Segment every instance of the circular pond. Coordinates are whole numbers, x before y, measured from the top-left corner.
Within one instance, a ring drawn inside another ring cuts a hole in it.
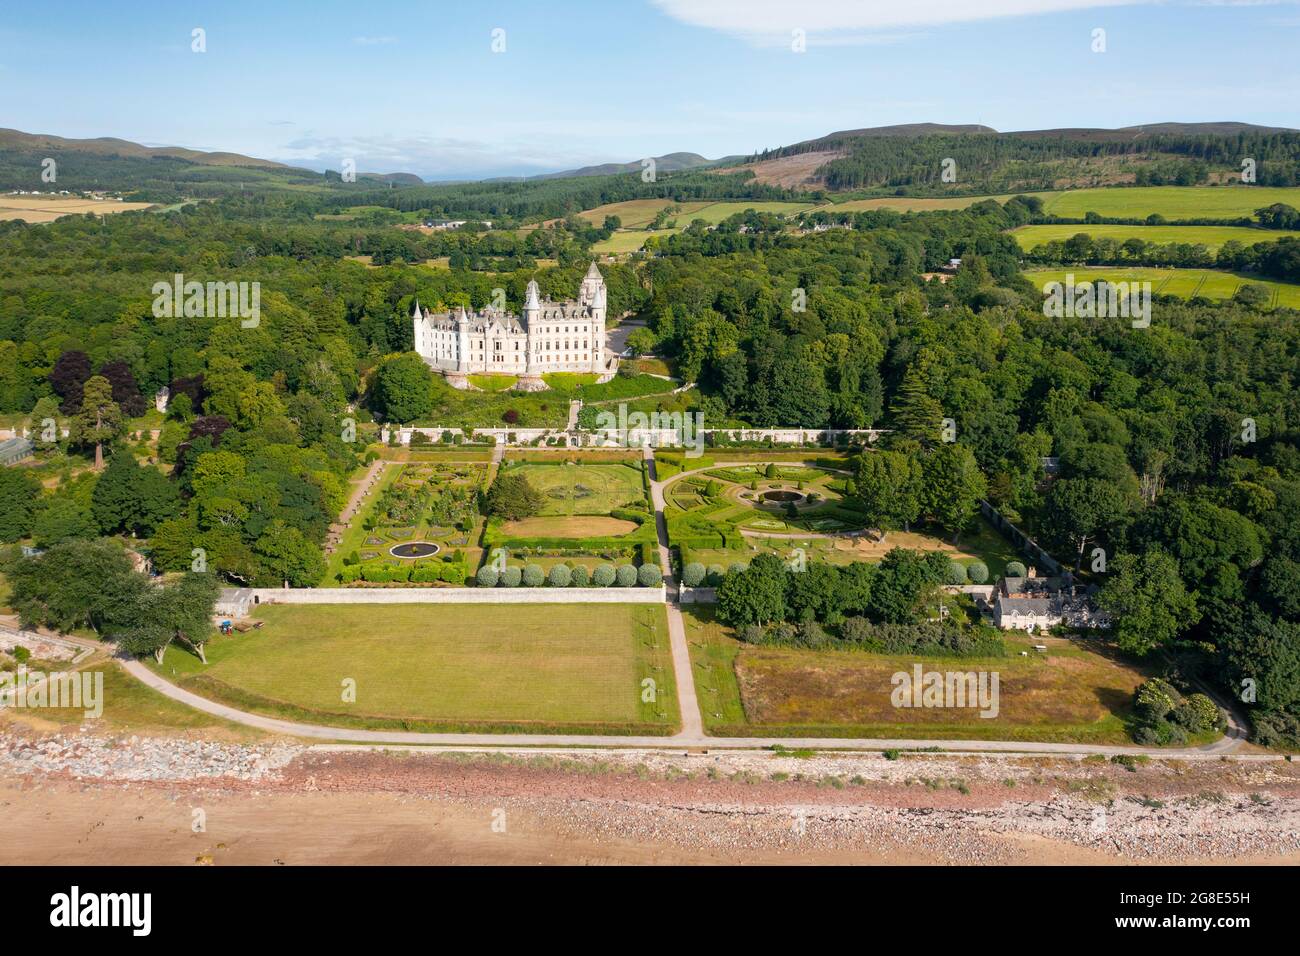
[[[390,549],[390,554],[395,557],[408,559],[428,557],[438,553],[440,549],[438,545],[430,542],[409,542],[397,545]]]
[[[805,496],[799,492],[787,490],[767,490],[762,493],[763,500],[781,503],[790,502],[795,502],[803,500]]]

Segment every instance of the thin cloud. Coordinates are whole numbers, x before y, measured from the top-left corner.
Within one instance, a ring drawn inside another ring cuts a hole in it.
[[[358,45],[369,46],[394,44],[398,42],[397,38],[393,36],[358,36],[353,38],[353,43]]]
[[[802,0],[796,4],[785,0],[652,0],[666,15],[689,25],[712,29],[759,46],[789,45],[795,30],[803,30],[810,45],[862,45],[906,39],[909,28],[930,27],[997,18],[1036,15],[1095,8],[1133,5],[1154,0],[982,0],[978,4],[965,0],[910,0],[906,4],[891,0]]]

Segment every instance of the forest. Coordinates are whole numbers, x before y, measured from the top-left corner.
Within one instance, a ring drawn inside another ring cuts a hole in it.
[[[993,505],[1100,586],[1121,621],[1113,638],[1126,653],[1161,656],[1184,679],[1204,678],[1244,701],[1261,742],[1298,741],[1300,707],[1300,313],[1242,303],[1158,302],[1147,330],[1113,319],[1047,319],[1039,292],[1019,273],[1021,254],[1007,229],[1033,219],[1033,202],[1014,198],[957,211],[857,214],[854,228],[798,235],[776,217],[755,213],[661,238],[643,260],[603,265],[612,314],[643,317],[651,347],[698,387],[704,418],[767,425],[882,427],[894,430],[880,448],[891,456],[857,477],[865,500],[899,505],[879,522],[906,521],[909,481],[934,459],[947,418],[964,468]],[[557,299],[570,295],[589,262],[586,237],[560,223],[547,230],[558,265],[539,269],[527,254],[503,255],[513,238],[494,233],[411,236],[386,227],[313,219],[317,201],[263,194],[196,204],[174,211],[0,226],[0,413],[38,428],[47,417],[69,426],[71,437],[57,446],[48,489],[18,469],[0,470],[0,539],[47,546],[112,534],[138,539],[160,569],[191,569],[197,553],[228,582],[314,584],[322,572],[321,542],[365,449],[348,438],[348,422],[384,412],[374,400],[375,372],[411,348],[411,303],[482,305],[499,286],[516,309],[531,276]],[[179,273],[189,278],[261,282],[262,316],[255,329],[231,319],[154,317],[152,283]],[[164,385],[176,396],[160,428],[155,462],[128,415]],[[470,259],[512,259],[503,272],[410,265],[431,250],[454,248]],[[419,246],[379,268],[348,260],[392,234]],[[950,281],[922,278],[955,257],[963,262]],[[419,368],[393,387],[418,390],[432,387]],[[107,459],[102,471],[88,469],[96,450]]]

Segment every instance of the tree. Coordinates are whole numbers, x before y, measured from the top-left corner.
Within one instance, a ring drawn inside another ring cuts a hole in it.
[[[212,615],[221,585],[215,576],[207,573],[187,573],[176,581],[164,584],[149,584],[135,593],[130,621],[120,622],[106,635],[125,651],[135,655],[153,654],[158,663],[162,662],[166,649],[172,642],[178,640],[185,644],[206,664],[205,645],[213,634]]]
[[[45,396],[38,400],[31,412],[28,423],[29,437],[37,449],[44,451],[57,447],[61,434],[58,418],[60,411],[59,402],[51,396]]]
[[[124,434],[124,427],[121,409],[112,399],[112,388],[108,380],[100,376],[93,376],[84,385],[81,407],[73,416],[70,423],[70,438],[73,444],[84,446],[93,445],[95,449],[95,471],[103,470],[103,446]]]
[[[921,506],[922,470],[919,462],[912,455],[899,451],[863,451],[857,462],[856,473],[851,485],[852,492],[862,504],[867,524],[878,529],[882,543],[890,530],[910,529],[910,524],[918,518]]]
[[[124,550],[115,541],[77,541],[55,544],[38,556],[17,559],[9,566],[7,574],[11,587],[10,603],[25,627],[48,626],[64,633],[78,627],[87,627],[99,632],[131,618],[131,606],[144,578],[134,572]]]
[[[867,614],[878,623],[909,624],[916,622],[923,606],[945,578],[949,563],[948,557],[941,552],[924,553],[900,548],[895,548],[888,552],[877,566],[871,582],[870,596],[866,606]]]
[[[417,353],[407,352],[386,359],[375,374],[374,382],[371,389],[371,406],[389,422],[408,423],[431,414],[433,407],[433,374],[429,367]]]
[[[13,542],[30,534],[37,509],[37,503],[41,490],[41,482],[28,471],[18,468],[0,468],[0,542]]]
[[[1081,568],[1086,548],[1089,544],[1122,524],[1128,515],[1128,502],[1122,491],[1111,481],[1094,478],[1062,478],[1054,482],[1046,498],[1044,520],[1045,530],[1050,540],[1062,547],[1068,547],[1075,555],[1075,571]]]
[[[922,459],[921,467],[923,478],[922,511],[938,524],[953,533],[953,544],[957,543],[961,531],[968,526],[977,513],[980,501],[987,493],[987,482],[969,448],[955,443],[945,443],[936,447]]]
[[[104,364],[100,369],[98,374],[110,382],[113,401],[119,405],[125,417],[134,418],[142,416],[148,407],[148,403],[140,391],[135,377],[127,363],[117,359]]]
[[[84,385],[91,376],[91,367],[89,358],[86,353],[78,350],[70,350],[61,354],[54,364],[49,374],[49,380],[52,388],[62,398],[62,409],[65,414],[75,414],[82,406]]]
[[[786,620],[786,579],[788,572],[783,562],[773,554],[757,555],[746,569],[728,571],[718,588],[718,615],[720,620],[734,627],[751,624],[764,625]]]
[[[178,489],[157,469],[151,466],[140,466],[132,454],[124,450],[114,456],[96,483],[92,495],[92,511],[102,533],[112,534],[124,531],[149,537],[157,526],[178,512],[180,504]]]
[[[1113,617],[1112,632],[1120,649],[1142,656],[1172,641],[1178,634],[1196,624],[1200,617],[1196,604],[1196,595],[1185,590],[1177,562],[1164,550],[1152,549],[1141,555],[1121,554],[1112,561],[1106,581],[1097,597],[1097,604]]]
[[[269,524],[264,532],[253,545],[253,551],[262,565],[262,573],[258,576],[273,584],[285,582],[294,587],[309,587],[317,584],[325,572],[325,563],[317,544],[307,539],[301,530],[277,519]]]
[[[928,443],[938,440],[943,415],[940,403],[929,395],[919,369],[912,365],[906,373],[890,410],[896,428],[904,435]]]
[[[498,476],[485,496],[484,502],[485,514],[509,520],[519,520],[536,514],[542,506],[542,498],[522,474],[507,474]]]

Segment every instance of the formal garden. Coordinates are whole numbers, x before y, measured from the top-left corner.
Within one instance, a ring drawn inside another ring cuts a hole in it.
[[[646,466],[637,453],[611,450],[579,453],[515,452],[505,461],[487,498],[488,519],[482,538],[484,562],[477,575],[478,586],[550,586],[555,587],[658,586],[662,581]]]
[[[487,479],[488,465],[478,462],[438,461],[412,461],[387,465],[379,484],[371,491],[368,501],[344,534],[328,567],[325,584],[362,585],[438,584],[463,585],[478,562],[477,541],[482,522],[479,512],[479,494]]]
[[[1013,546],[979,516],[954,544],[937,529],[920,527],[907,531],[880,532],[851,493],[851,462],[837,458],[818,459],[812,450],[809,461],[763,461],[697,464],[684,459],[685,474],[674,457],[664,456],[672,478],[665,492],[665,513],[671,542],[678,549],[685,585],[716,584],[730,567],[747,564],[756,555],[766,553],[791,558],[797,550],[808,560],[845,566],[857,562],[877,562],[894,547],[947,553],[952,563],[952,583],[982,583],[996,581],[1008,562],[1019,559]]]

